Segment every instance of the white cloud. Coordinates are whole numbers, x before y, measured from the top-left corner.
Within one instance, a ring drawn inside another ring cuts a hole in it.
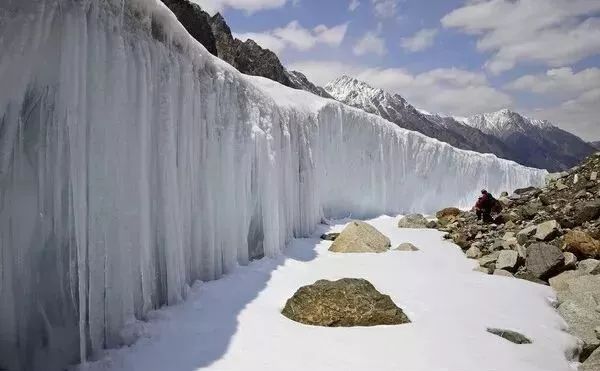
[[[560,99],[559,103],[544,107],[529,110],[529,114],[537,117],[546,119],[589,140],[600,140],[600,68],[588,68],[575,73],[570,67],[547,70],[546,74],[527,75],[523,76],[507,84],[507,89],[531,92],[543,97],[549,102],[554,98]]]
[[[348,7],[349,10],[352,11],[356,10],[360,5],[360,1],[358,0],[351,0]]]
[[[324,85],[328,82],[343,74],[349,75],[365,81],[375,87],[399,94],[406,98],[411,104],[429,111],[463,116],[492,111],[512,106],[512,97],[492,87],[484,74],[453,68],[436,69],[416,75],[400,68],[379,68],[335,62],[311,61],[303,61],[292,64],[289,68],[304,72],[310,80],[320,85]]]
[[[284,6],[287,0],[191,0],[199,5],[211,15],[217,12],[221,12],[227,8],[231,8],[245,11],[251,14],[261,10],[277,8]]]
[[[485,67],[493,73],[499,73],[514,68],[517,64],[525,62],[535,62],[550,66],[557,67],[576,62],[586,57],[600,53],[600,18],[589,16],[600,11],[600,0],[483,0],[474,2],[468,2],[462,7],[455,10],[443,17],[442,24],[446,27],[459,29],[469,34],[477,35],[478,39],[477,47],[479,51],[493,53]]]
[[[353,54],[361,56],[369,53],[373,53],[379,56],[384,56],[387,52],[387,48],[386,48],[384,39],[380,37],[378,32],[368,31],[357,41],[353,48]]]
[[[526,91],[534,93],[562,97],[571,97],[575,94],[580,94],[593,89],[600,87],[600,68],[595,67],[582,70],[576,73],[569,67],[562,67],[564,68],[550,69],[545,74],[527,75],[523,76],[507,84],[507,89],[514,90]]]
[[[417,52],[422,51],[432,46],[438,31],[437,29],[423,29],[415,33],[412,37],[402,38],[401,41],[401,47],[411,52]]]
[[[293,21],[284,27],[269,30],[262,32],[254,32],[235,34],[236,37],[242,40],[252,39],[262,46],[278,53],[289,47],[302,51],[310,50],[318,44],[324,44],[332,46],[339,46],[345,37],[348,25],[347,23],[331,27],[320,25],[311,30],[306,28],[302,27],[298,21]]]
[[[373,9],[376,17],[381,18],[392,18],[396,15],[398,6],[398,0],[371,0],[373,4]]]

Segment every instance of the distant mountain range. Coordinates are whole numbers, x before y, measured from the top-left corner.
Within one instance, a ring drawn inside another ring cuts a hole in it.
[[[587,156],[600,148],[600,143],[588,143],[546,121],[534,120],[508,110],[476,115],[468,118],[458,118],[431,114],[418,110],[399,95],[373,88],[367,84],[352,77],[344,76],[336,79],[323,88],[313,84],[302,72],[286,70],[275,53],[261,47],[251,39],[243,41],[233,37],[231,30],[219,12],[212,17],[197,5],[187,0],[161,0],[167,5],[190,34],[212,54],[232,65],[242,73],[269,78],[291,88],[304,90],[323,97],[335,99],[349,105],[380,116],[404,128],[416,131],[463,149],[495,154],[499,157],[512,160],[523,165],[555,171],[567,169],[577,164]]]

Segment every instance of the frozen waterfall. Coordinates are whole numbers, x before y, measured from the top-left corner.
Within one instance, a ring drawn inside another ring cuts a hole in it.
[[[182,300],[191,281],[214,279],[249,259],[275,255],[292,236],[307,235],[322,217],[425,211],[456,204],[466,206],[483,186],[498,191],[542,182],[545,173],[493,157],[460,150],[393,125],[373,115],[262,79],[244,76],[208,54],[204,48],[189,37],[170,12],[156,0],[3,0],[0,4],[0,220],[0,370],[54,370],[125,342],[120,330],[154,308]]]

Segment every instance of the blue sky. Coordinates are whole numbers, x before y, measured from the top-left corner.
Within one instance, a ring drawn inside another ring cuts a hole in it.
[[[372,85],[402,95],[417,107],[428,111],[463,116],[506,108],[510,108],[535,118],[546,119],[589,140],[600,140],[600,0],[194,0],[210,12],[221,11],[235,35],[241,39],[250,38],[276,52],[286,67],[302,71],[315,83],[323,85],[342,74],[348,74],[366,81]]]

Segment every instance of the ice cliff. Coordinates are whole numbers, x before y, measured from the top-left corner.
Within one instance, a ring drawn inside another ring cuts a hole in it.
[[[322,217],[425,211],[448,205],[468,205],[483,186],[498,191],[542,182],[545,173],[493,157],[457,149],[414,132],[406,131],[373,115],[259,78],[245,76],[213,57],[187,34],[166,7],[156,0],[3,0],[0,4],[0,220],[0,370],[53,370],[128,341],[122,330],[154,308],[182,300],[191,281],[214,279],[252,258],[275,255],[292,236],[307,235]]]

